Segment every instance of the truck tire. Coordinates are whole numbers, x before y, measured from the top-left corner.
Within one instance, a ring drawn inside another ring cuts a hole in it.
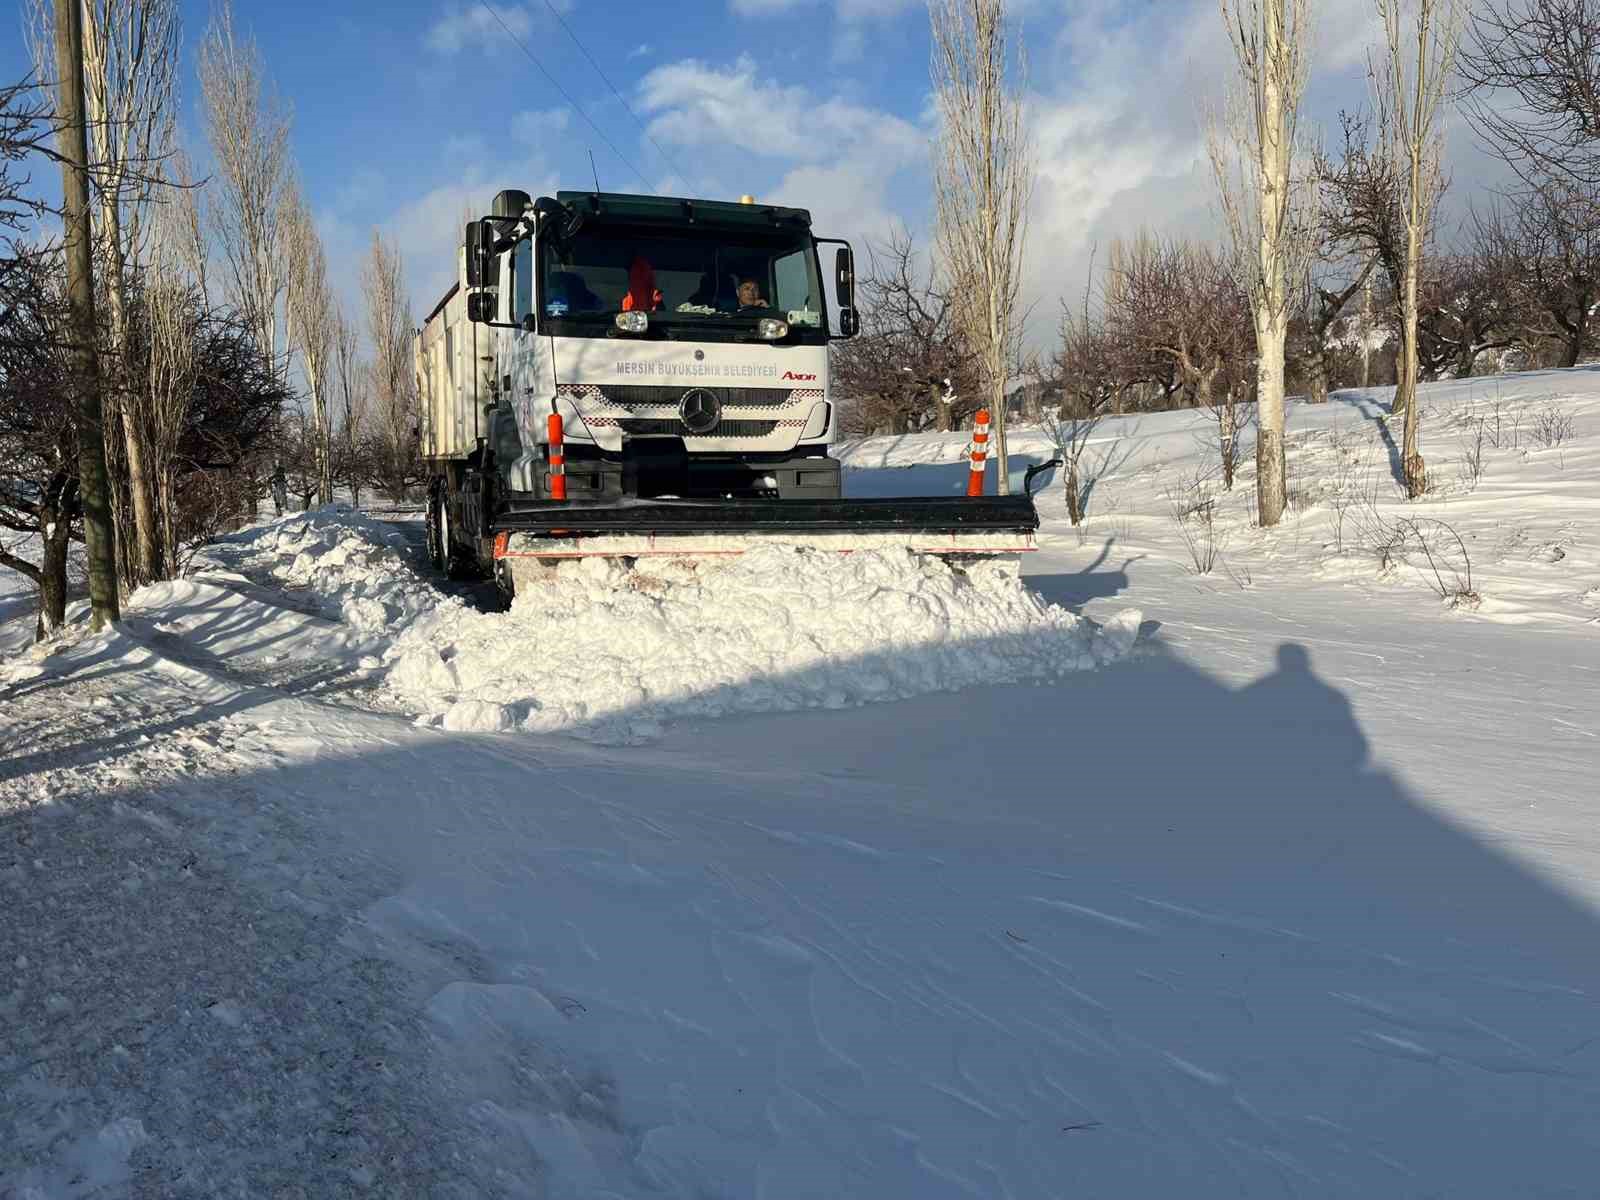
[[[426,538],[428,559],[434,570],[442,572],[446,569],[446,559],[443,547],[442,504],[442,488],[436,479],[429,487],[426,515]]]
[[[438,568],[453,582],[470,578],[473,574],[473,565],[468,555],[463,551],[454,535],[447,498],[442,495],[437,508],[437,541],[439,548]]]
[[[515,593],[515,583],[510,561],[506,559],[495,560],[493,571],[496,599],[496,610],[500,612],[510,612]]]

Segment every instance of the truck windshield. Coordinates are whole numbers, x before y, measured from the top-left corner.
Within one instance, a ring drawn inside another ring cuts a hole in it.
[[[791,231],[641,228],[589,224],[560,246],[544,245],[541,250],[540,312],[542,321],[569,326],[566,332],[605,335],[619,311],[649,312],[652,327],[684,329],[684,336],[749,335],[759,317],[782,317],[800,338],[826,336],[814,247],[808,234]]]

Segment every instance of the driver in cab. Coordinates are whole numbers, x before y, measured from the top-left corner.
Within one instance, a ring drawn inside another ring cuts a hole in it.
[[[740,310],[755,308],[769,308],[768,302],[761,294],[760,285],[754,277],[744,277],[738,284],[736,293]]]

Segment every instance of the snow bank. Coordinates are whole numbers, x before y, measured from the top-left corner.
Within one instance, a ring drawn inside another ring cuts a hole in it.
[[[657,734],[664,719],[814,708],[838,708],[978,685],[1042,680],[1105,663],[1126,654],[1137,634],[1141,614],[1130,609],[1100,627],[1044,602],[1024,587],[1012,566],[990,562],[961,571],[903,550],[840,555],[773,545],[718,563],[656,565],[645,575],[599,559],[565,564],[539,584],[521,589],[511,614],[485,615],[448,601],[416,620],[390,649],[388,684],[402,699],[452,729],[559,731],[603,742],[638,742]]]
[[[360,635],[376,636],[394,633],[440,602],[437,591],[406,560],[407,542],[394,528],[335,504],[251,528],[232,539],[232,564],[247,574],[266,575],[292,589],[312,591],[323,615],[339,619]]]

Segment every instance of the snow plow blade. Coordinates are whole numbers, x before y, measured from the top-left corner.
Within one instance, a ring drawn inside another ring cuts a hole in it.
[[[588,557],[708,556],[738,554],[762,544],[790,544],[838,552],[903,547],[914,552],[949,557],[1016,555],[1034,550],[1039,518],[1028,496],[995,496],[976,498],[917,498],[797,500],[628,501],[606,505],[547,503],[519,507],[496,514],[495,525],[505,534],[496,541],[495,558],[557,559]]]

